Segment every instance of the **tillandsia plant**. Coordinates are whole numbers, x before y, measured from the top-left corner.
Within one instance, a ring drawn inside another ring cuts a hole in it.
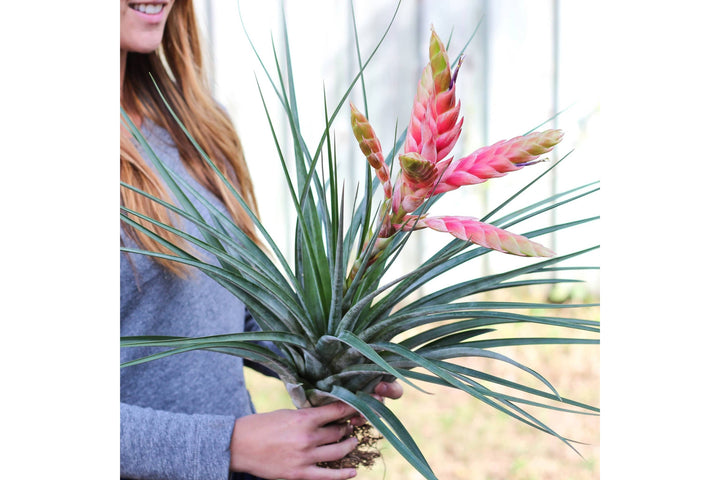
[[[450,156],[464,126],[455,92],[462,61],[458,56],[454,69],[442,40],[431,30],[428,62],[419,81],[408,128],[386,156],[366,116],[350,104],[351,127],[367,162],[368,173],[363,198],[353,206],[348,221],[337,165],[340,156],[330,142],[331,128],[353,88],[382,42],[382,38],[360,70],[331,115],[326,108],[325,131],[313,153],[301,133],[295,99],[289,47],[285,42],[286,70],[283,75],[276,55],[277,82],[260,60],[284,109],[294,141],[295,179],[276,135],[274,123],[265,109],[297,215],[294,259],[286,258],[237,192],[234,197],[248,210],[269,249],[260,249],[232,221],[165,167],[126,116],[127,123],[179,203],[162,205],[199,229],[202,239],[123,207],[121,220],[166,246],[173,254],[123,248],[125,252],[169,259],[200,269],[243,301],[263,331],[197,338],[165,337],[122,337],[122,347],[147,346],[168,347],[159,353],[126,363],[123,368],[170,355],[200,349],[244,357],[277,372],[297,408],[341,400],[356,408],[425,478],[435,479],[435,474],[408,431],[390,409],[370,394],[381,379],[397,379],[417,389],[422,382],[458,389],[532,427],[555,436],[574,449],[571,441],[552,429],[527,410],[527,406],[594,415],[598,408],[563,397],[541,374],[495,350],[499,347],[550,344],[596,344],[598,338],[484,338],[505,324],[533,323],[597,334],[597,321],[517,313],[518,309],[530,310],[557,306],[533,303],[480,301],[476,296],[490,290],[577,281],[550,277],[547,273],[594,267],[565,267],[563,263],[597,247],[559,255],[530,239],[595,220],[595,216],[519,234],[506,229],[598,190],[594,184],[584,185],[505,214],[508,204],[558,164],[539,172],[538,177],[482,219],[459,216],[430,216],[428,212],[440,195],[539,163],[562,140],[561,130],[533,132],[493,144],[456,159]],[[415,299],[414,295],[431,280],[492,251],[539,259],[501,273],[464,280]],[[454,238],[425,261],[397,278],[386,278],[389,269],[415,231],[427,228],[451,234]],[[480,357],[511,364],[545,387],[537,388],[451,362],[462,357]],[[157,225],[217,259],[217,263],[204,260],[152,233],[141,221]],[[212,213],[204,219],[192,205],[199,201]],[[221,175],[210,158],[198,146],[198,154]],[[129,184],[121,186],[162,202]],[[272,341],[278,351],[263,346],[259,341]],[[490,221],[503,210],[504,216]]]

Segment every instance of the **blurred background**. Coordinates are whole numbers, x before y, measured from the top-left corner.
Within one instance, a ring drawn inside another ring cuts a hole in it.
[[[457,85],[464,125],[453,155],[465,155],[480,147],[523,134],[533,129],[562,128],[566,137],[549,159],[555,161],[570,153],[562,165],[510,205],[520,207],[565,190],[599,180],[601,158],[596,124],[601,116],[600,27],[594,2],[549,0],[404,0],[385,40],[365,72],[368,117],[387,153],[397,133],[406,128],[420,72],[426,63],[431,25],[447,45],[452,61],[467,43]],[[280,10],[285,10],[302,133],[313,151],[324,129],[323,91],[332,112],[359,69],[354,36],[351,5],[348,0],[223,1],[195,0],[206,42],[214,94],[232,116],[244,146],[265,226],[289,257],[295,215],[257,88],[262,90],[284,147],[291,145],[280,105],[244,33],[241,16],[250,39],[275,78],[272,42],[280,49],[285,41]],[[390,406],[403,419],[441,479],[599,479],[599,420],[595,417],[533,411],[561,434],[587,444],[577,446],[582,457],[557,440],[507,417],[465,395],[430,387],[434,396],[411,391]],[[599,347],[555,346],[502,351],[546,376],[564,396],[599,406]],[[433,207],[432,213],[481,217],[546,168],[547,162],[480,185],[451,192]],[[364,0],[353,5],[362,60],[368,59],[391,19],[397,3],[389,0]],[[345,101],[333,129],[348,201],[364,178],[364,160],[350,131],[349,104]],[[599,296],[599,272],[591,270],[576,273],[586,284],[513,292],[513,300],[552,298],[554,302],[596,302]],[[537,239],[562,255],[599,243],[599,221],[586,225]],[[600,214],[598,193],[559,211],[515,227],[513,231],[520,234],[551,222],[561,223]],[[249,372],[248,381],[259,411],[291,406],[281,384]],[[427,231],[413,237],[396,269],[415,265],[446,243],[446,235]],[[383,446],[384,462],[359,478],[415,479],[420,477],[387,445]],[[469,278],[523,264],[523,258],[491,253],[455,272]],[[598,251],[577,258],[576,265],[600,265]],[[473,366],[511,377],[518,374],[491,363]],[[599,320],[597,308],[561,314]],[[349,98],[363,111],[362,91],[358,83]],[[536,331],[526,326],[513,333],[534,336]],[[442,278],[427,287],[429,291],[442,285]],[[535,327],[539,337],[549,332]],[[558,314],[550,309],[537,314]]]

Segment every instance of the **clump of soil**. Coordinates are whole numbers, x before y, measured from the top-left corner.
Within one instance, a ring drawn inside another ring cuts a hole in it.
[[[346,468],[355,468],[359,466],[370,467],[374,465],[376,459],[381,456],[380,451],[375,446],[377,442],[383,438],[369,423],[359,426],[354,426],[352,434],[350,435],[358,439],[358,444],[353,451],[341,459],[330,462],[321,462],[317,465],[321,467],[335,469]]]

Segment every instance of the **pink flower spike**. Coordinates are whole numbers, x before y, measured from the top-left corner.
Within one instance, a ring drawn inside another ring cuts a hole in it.
[[[549,130],[542,132],[537,132],[498,142],[490,146],[479,149],[467,156],[451,163],[443,162],[438,163],[437,170],[443,173],[434,194],[443,193],[463,186],[481,183],[491,178],[501,177],[508,173],[539,162],[538,157],[549,152],[561,141],[563,134],[562,130]]]
[[[553,251],[520,235],[514,234],[489,224],[481,222],[473,217],[457,216],[435,217],[425,217],[420,219],[415,224],[416,217],[407,215],[404,224],[395,226],[405,230],[425,228],[426,227],[441,232],[446,232],[462,240],[470,241],[478,245],[498,251],[520,256],[547,257],[556,256]]]
[[[385,161],[379,140],[367,119],[351,102],[351,123],[353,132],[363,153],[371,167],[375,170],[376,175],[382,184],[384,190],[385,198],[389,199],[392,195],[392,186],[389,175],[389,170]]]
[[[410,123],[408,127],[404,153],[419,153],[428,160],[435,163],[445,158],[450,152],[458,140],[463,122],[459,115],[460,103],[456,102],[455,87],[460,64],[459,63],[455,71],[451,72],[447,53],[444,46],[433,29],[431,33],[429,52],[429,62],[423,70],[418,86],[411,114]]]

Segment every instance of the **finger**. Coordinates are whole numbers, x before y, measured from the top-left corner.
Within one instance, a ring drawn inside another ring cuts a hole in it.
[[[403,388],[401,384],[396,381],[391,382],[380,382],[373,391],[380,396],[392,399],[397,399],[401,397],[403,393]]]
[[[319,467],[314,465],[308,467],[304,470],[302,478],[308,480],[346,480],[355,477],[357,473],[355,468],[336,469]]]
[[[313,463],[324,462],[329,462],[341,459],[351,452],[358,445],[358,441],[355,437],[351,437],[341,442],[322,446],[315,448],[312,453]]]
[[[367,423],[367,419],[363,416],[359,415],[356,415],[349,420],[350,424],[356,427],[361,426]]]
[[[321,426],[347,418],[357,413],[354,408],[342,402],[337,401],[323,406],[307,409],[309,415],[311,415],[316,426]]]
[[[353,429],[352,425],[345,422],[340,424],[330,424],[317,430],[317,436],[314,443],[319,446],[338,442],[352,433]]]

